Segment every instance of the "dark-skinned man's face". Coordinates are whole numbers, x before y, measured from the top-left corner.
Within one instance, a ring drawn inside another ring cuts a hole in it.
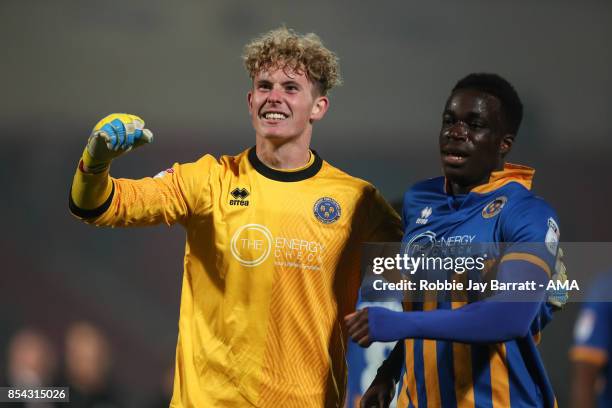
[[[450,183],[454,194],[463,194],[475,187],[488,181],[491,172],[503,169],[503,158],[511,147],[513,136],[507,134],[504,117],[501,111],[501,104],[498,98],[489,94],[473,89],[459,89],[452,94],[447,101],[443,115],[443,121],[439,139],[442,165],[444,174]]]

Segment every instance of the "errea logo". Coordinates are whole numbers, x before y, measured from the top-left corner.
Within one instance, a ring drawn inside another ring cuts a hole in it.
[[[230,193],[230,195],[235,199],[230,199],[229,204],[233,206],[247,206],[249,205],[249,201],[245,199],[250,195],[250,194],[246,188],[242,188],[236,187]]]
[[[422,209],[420,216],[421,217],[416,220],[416,224],[423,225],[427,223],[429,217],[432,213],[432,208],[428,206]]]

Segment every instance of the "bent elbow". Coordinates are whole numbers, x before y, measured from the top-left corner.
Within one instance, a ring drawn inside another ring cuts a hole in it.
[[[530,323],[526,319],[510,318],[507,322],[501,341],[505,341],[520,338],[526,337],[529,333],[530,327]]]
[[[522,324],[517,324],[516,327],[513,327],[510,333],[510,338],[513,339],[526,337],[529,333],[529,326],[528,324],[524,324],[520,323]]]

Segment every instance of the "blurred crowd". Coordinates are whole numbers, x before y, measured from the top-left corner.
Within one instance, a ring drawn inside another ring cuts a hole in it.
[[[20,387],[24,388],[54,386],[59,387],[69,387],[69,404],[39,402],[0,404],[12,408],[27,407],[42,408],[68,406],[79,408],[119,408],[139,405],[143,408],[155,408],[168,407],[171,398],[174,372],[172,366],[161,373],[156,389],[145,402],[138,404],[128,400],[125,388],[131,384],[118,385],[113,379],[113,352],[108,338],[101,328],[88,321],[80,321],[69,326],[63,336],[62,348],[57,346],[45,332],[33,327],[24,327],[15,332],[8,343],[5,366],[0,374],[0,386]],[[602,300],[608,297],[590,294],[591,301],[581,305],[582,312],[576,324],[574,336],[574,346],[571,353],[572,367],[571,407],[612,407],[612,366],[608,361],[608,354],[612,352],[612,303]],[[594,286],[595,291],[608,293],[612,290],[612,273],[607,275]],[[360,367],[359,356],[354,353],[350,363]],[[369,380],[357,388],[363,389],[369,384]],[[368,350],[355,347],[362,354]],[[383,355],[377,357],[376,367]],[[358,404],[358,397],[353,400]]]
[[[43,331],[32,327],[25,327],[17,331],[9,341],[6,359],[7,363],[0,386],[21,387],[69,387],[70,407],[83,408],[116,408],[132,406],[131,402],[126,399],[125,394],[113,379],[113,357],[111,347],[107,337],[103,331],[91,322],[83,321],[70,325],[64,335],[62,347],[57,347]],[[168,407],[172,391],[173,371],[170,367],[160,379],[157,395],[153,395],[143,406],[149,408]],[[21,407],[31,407],[42,408],[68,405],[69,404],[36,402],[34,403],[11,403],[6,405],[14,408]]]

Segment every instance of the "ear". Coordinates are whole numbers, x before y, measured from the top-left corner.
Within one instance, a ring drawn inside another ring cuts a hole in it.
[[[502,138],[500,145],[500,153],[502,158],[504,158],[511,150],[514,141],[515,135],[513,134],[505,134]]]
[[[327,111],[329,106],[329,100],[325,95],[316,97],[311,111],[310,120],[315,121],[322,119]]]
[[[247,94],[247,104],[249,113],[252,113],[252,108],[253,108],[252,104],[252,100],[253,96],[252,90],[250,90]]]

